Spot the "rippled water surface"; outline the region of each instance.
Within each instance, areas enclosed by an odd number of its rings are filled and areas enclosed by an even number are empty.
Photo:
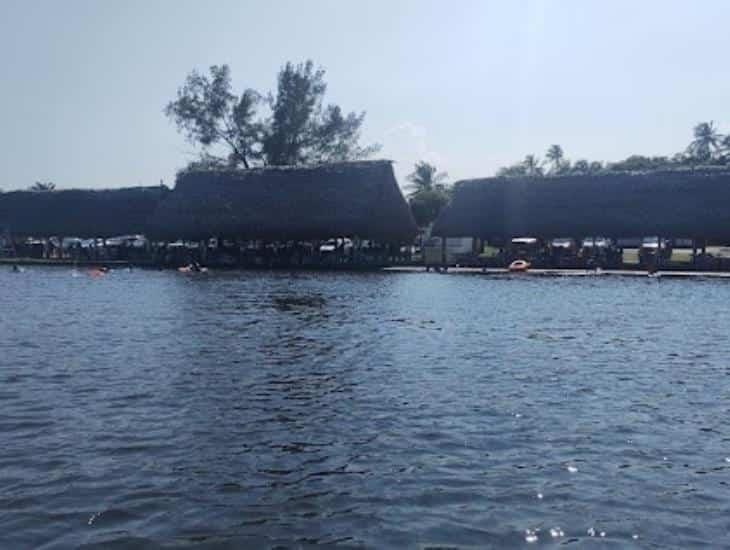
[[[25,273],[0,272],[0,548],[135,547],[306,547],[317,545],[384,548],[561,546],[686,548],[730,545],[730,284],[720,282],[578,278],[520,278],[427,274],[303,274],[244,272],[198,275],[119,270],[99,279],[61,269],[29,268]]]

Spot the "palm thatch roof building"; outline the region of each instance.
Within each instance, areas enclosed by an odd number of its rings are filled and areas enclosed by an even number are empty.
[[[589,236],[630,237],[654,235],[669,237],[691,237],[730,241],[730,170],[704,168],[646,173],[613,173],[589,176],[573,176],[538,178],[489,178],[457,182],[452,203],[442,211],[433,229],[433,235],[445,237],[505,238],[528,235],[544,237]]]
[[[253,240],[281,241],[298,240],[321,240],[334,237],[356,237],[387,242],[411,241],[417,230],[409,208],[398,186],[390,161],[364,161],[305,167],[271,167],[248,170],[194,170],[180,173],[174,191],[159,206],[151,222],[149,233],[152,238],[168,240],[184,239],[197,240],[215,236]]]
[[[159,204],[170,192],[166,187],[158,186],[108,190],[12,191],[0,194],[0,226],[15,236],[47,237],[51,236],[102,237],[142,233],[146,231],[149,220]]]

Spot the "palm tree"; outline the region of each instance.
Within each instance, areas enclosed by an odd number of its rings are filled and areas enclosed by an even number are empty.
[[[411,196],[421,192],[435,190],[444,191],[446,179],[448,178],[448,174],[444,172],[438,172],[437,167],[425,161],[420,161],[414,164],[414,171],[406,177],[413,184],[410,186],[412,189]]]
[[[730,159],[730,134],[724,136],[721,142],[722,156],[722,160],[727,164]]]
[[[701,162],[706,162],[712,159],[713,153],[719,151],[721,141],[724,142],[723,136],[718,132],[714,121],[698,123],[693,129],[694,139],[690,144],[687,149],[688,154],[694,159]]]
[[[54,191],[56,187],[54,183],[50,182],[46,182],[36,181],[29,189],[30,191],[43,192]]]
[[[549,148],[546,154],[547,160],[552,164],[551,173],[558,173],[562,170],[564,163],[564,154],[563,150],[561,146],[556,144],[552,144]]]
[[[412,183],[409,195],[409,204],[413,215],[419,227],[427,227],[437,218],[441,210],[450,201],[450,190],[446,185],[446,180],[448,176],[445,172],[438,172],[436,166],[424,161],[419,161],[414,166],[414,171],[406,177]]]

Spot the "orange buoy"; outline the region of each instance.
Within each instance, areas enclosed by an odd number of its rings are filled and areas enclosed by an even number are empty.
[[[510,272],[525,272],[530,268],[530,263],[524,260],[516,260],[509,264],[508,268]]]

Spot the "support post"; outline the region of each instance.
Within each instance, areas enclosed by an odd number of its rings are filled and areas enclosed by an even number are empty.
[[[207,255],[208,241],[206,238],[205,240],[201,240],[199,243],[199,249],[200,259],[201,263],[205,264],[207,261],[208,253]]]
[[[442,236],[441,241],[441,261],[442,267],[445,271],[447,268],[447,238]]]

